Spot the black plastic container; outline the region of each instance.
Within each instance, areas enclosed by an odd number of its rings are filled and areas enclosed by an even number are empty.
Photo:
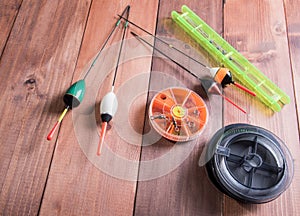
[[[209,177],[214,184],[220,191],[237,200],[248,203],[263,203],[268,202],[276,198],[287,189],[291,182],[293,174],[293,163],[291,155],[285,145],[279,138],[269,131],[259,127],[246,124],[233,124],[219,130],[210,141],[206,154],[207,160],[206,169]]]

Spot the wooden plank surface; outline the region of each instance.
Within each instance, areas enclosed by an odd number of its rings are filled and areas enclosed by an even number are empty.
[[[204,167],[199,167],[198,163],[207,134],[203,133],[199,139],[185,143],[176,143],[162,139],[148,146],[147,139],[144,140],[142,152],[138,186],[136,198],[135,215],[221,215],[222,203],[223,196],[208,180]],[[190,48],[188,45],[182,46],[171,39],[172,44],[176,43],[181,50],[190,55],[195,54],[191,51],[193,44],[190,38],[180,29],[176,25],[170,18],[172,10],[180,11],[183,4],[186,4],[196,12],[220,33],[222,32],[222,1],[182,1],[180,2],[160,1],[157,31],[158,36],[169,37],[191,43]],[[151,79],[150,80],[150,90],[154,89],[158,85],[162,88],[178,86],[180,83],[184,86],[195,91],[203,97],[206,97],[200,86],[199,81],[195,79],[183,70],[164,58],[156,58],[153,62]],[[186,66],[189,66],[188,59],[182,59],[184,56],[177,56],[171,52],[169,56],[174,58]],[[167,166],[172,166],[173,169],[168,169],[159,176],[155,176],[155,171],[160,170]],[[177,154],[175,149],[183,148],[179,151],[185,152],[189,145],[196,146],[183,155]],[[215,112],[214,117],[219,120],[219,128],[222,124],[222,116],[218,116]],[[171,85],[172,81],[171,77],[174,77],[178,81],[178,85]],[[173,163],[181,156],[184,160],[179,164]],[[169,76],[169,79],[162,79],[163,75],[157,73],[159,72]],[[147,122],[148,126],[145,129],[144,133],[150,131],[149,122]],[[148,161],[153,161],[150,166],[143,165]],[[152,178],[148,175],[149,170],[153,170]],[[153,96],[153,93],[149,98],[148,105]],[[168,51],[156,44],[160,49]],[[196,68],[195,72],[202,69]],[[157,161],[163,161],[160,163],[154,163]],[[200,53],[200,56],[206,54]],[[175,152],[170,155],[173,150]],[[167,158],[162,160],[163,157]]]
[[[0,56],[2,55],[3,51],[3,50],[8,39],[15,20],[22,2],[22,0],[5,0],[0,2],[0,24],[1,28],[0,37]]]
[[[86,158],[86,153],[80,147],[79,143],[73,130],[73,124],[70,113],[64,120],[57,142],[57,146],[51,170],[49,177],[41,210],[41,215],[132,215],[133,210],[140,151],[141,139],[139,144],[135,145],[131,145],[126,142],[116,133],[114,123],[115,119],[112,120],[112,128],[107,132],[104,149],[110,149],[114,154],[114,159],[102,162],[110,166],[111,171],[123,166],[117,160],[118,155],[129,160],[138,162],[131,169],[133,180],[129,181],[125,179],[115,177],[110,173],[106,173],[90,162],[92,161],[96,162],[102,158],[90,158],[96,156],[95,146],[98,144],[98,136],[96,131],[96,142],[88,142],[92,149],[92,156]],[[96,54],[111,30],[116,21],[117,15],[121,13],[126,6],[130,3],[130,19],[140,24],[152,32],[154,31],[158,1],[149,1],[145,2],[137,1],[128,1],[116,2],[96,0],[92,4],[90,13],[77,67],[73,81],[74,83],[80,76],[81,70],[88,61]],[[125,67],[121,66],[116,83],[116,92],[122,83],[140,73],[150,73],[151,59],[144,59],[142,58],[137,65],[135,61],[129,61]],[[98,87],[99,94],[94,104],[97,113],[99,113],[99,104],[100,100],[110,89],[110,84],[112,80],[111,73],[106,79],[107,82]],[[140,98],[141,103],[131,105],[133,110],[136,105],[140,110],[145,109],[146,94]],[[115,57],[109,55],[103,63],[104,67]],[[144,115],[136,116],[138,122],[143,126]],[[120,31],[113,38],[114,43],[120,41]],[[103,150],[103,158],[107,157],[108,150]],[[142,18],[147,11],[148,14],[147,19]],[[95,114],[95,117],[99,123],[99,114]],[[118,112],[123,112],[120,105]],[[105,73],[105,71],[98,71],[97,73]],[[148,81],[144,83],[147,87]],[[127,37],[130,37],[128,32]]]
[[[242,204],[226,197],[224,203],[224,215],[295,215],[299,214],[299,206],[298,202],[300,193],[297,189],[300,179],[299,173],[300,165],[297,156],[300,153],[299,148],[299,133],[296,120],[297,118],[295,108],[293,82],[290,62],[289,57],[289,48],[287,38],[285,13],[282,0],[268,1],[227,0],[225,4],[224,9],[224,37],[254,64],[291,97],[291,104],[287,105],[278,113],[274,113],[258,101],[237,90],[227,91],[230,89],[226,89],[226,94],[235,101],[248,110],[249,115],[244,115],[237,110],[233,110],[226,103],[224,115],[225,125],[238,122],[245,122],[265,128],[273,132],[284,141],[292,153],[294,160],[294,176],[293,181],[289,189],[276,200],[266,204],[256,205]]]
[[[0,75],[2,97],[0,103],[1,122],[0,127],[0,215],[300,215],[300,193],[299,134],[300,93],[299,34],[299,0],[263,0],[189,1],[185,0],[173,1],[162,0],[146,1],[131,0],[121,1],[95,0],[64,1],[2,0],[0,4]],[[152,49],[140,43],[127,32],[115,89],[119,99],[119,110],[111,123],[106,137],[103,156],[99,158],[94,155],[99,137],[100,124],[99,105],[101,99],[110,89],[114,65],[122,31],[122,26],[118,27],[112,41],[87,81],[87,93],[93,93],[95,99],[86,95],[85,100],[95,100],[90,104],[83,103],[81,108],[77,108],[67,114],[53,141],[47,142],[45,137],[57,119],[64,106],[62,96],[70,85],[80,79],[87,65],[100,48],[121,12],[127,4],[131,5],[130,19],[147,30],[177,45],[187,53],[212,66],[217,66],[202,49],[170,21],[170,13],[186,4],[251,61],[291,97],[291,103],[278,113],[274,113],[257,100],[232,86],[225,89],[225,94],[249,112],[247,116],[224,101],[224,109],[214,116],[215,127],[240,122],[261,126],[275,133],[286,143],[294,159],[294,177],[290,188],[277,199],[267,204],[257,205],[242,204],[222,194],[210,182],[203,167],[197,165],[208,135],[205,131],[200,138],[180,146],[164,139],[148,142],[158,137],[150,127],[147,107],[156,91],[169,86],[185,86],[195,91],[208,101],[198,81],[178,67],[155,52],[152,60]],[[86,117],[86,110],[92,110],[92,123],[80,124],[82,116]],[[128,29],[142,35],[147,40],[153,42],[151,38],[130,24]],[[175,55],[176,60],[191,67],[196,67],[190,61]],[[171,155],[162,162],[161,158],[176,149],[182,150],[179,155]],[[174,166],[177,156],[184,160]],[[129,125],[134,130],[126,130]]]
[[[289,42],[290,54],[291,63],[293,75],[294,86],[295,92],[294,90],[296,101],[296,106],[298,114],[298,125],[300,129],[300,74],[300,63],[298,59],[300,58],[300,19],[298,11],[298,7],[300,4],[299,0],[286,0],[288,1],[284,1],[285,5],[285,11],[287,23],[288,38]]]
[[[87,1],[50,1],[24,1],[17,17],[2,57],[0,67],[2,84],[0,88],[2,93],[0,108],[1,115],[6,117],[1,119],[0,134],[0,150],[1,156],[0,161],[1,171],[0,184],[1,188],[0,209],[2,215],[36,215],[38,212],[54,147],[54,142],[49,143],[44,139],[49,126],[57,116],[48,113],[56,113],[62,104],[53,97],[54,93],[61,92],[62,87],[70,83],[72,74],[77,57],[89,7]],[[67,47],[73,47],[70,51]],[[62,76],[67,76],[63,80]]]

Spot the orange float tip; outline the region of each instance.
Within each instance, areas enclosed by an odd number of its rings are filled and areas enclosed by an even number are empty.
[[[98,145],[97,152],[97,156],[100,156],[102,151],[102,147],[103,145],[106,132],[107,128],[107,122],[102,122],[101,127],[100,139]]]

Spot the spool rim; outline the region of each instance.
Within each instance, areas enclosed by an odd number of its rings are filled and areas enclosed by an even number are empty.
[[[210,148],[208,154],[212,153],[212,148],[214,153],[211,159],[206,165],[206,170],[211,181],[219,190],[233,198],[243,202],[254,203],[263,203],[268,202],[276,198],[287,189],[291,182],[293,174],[293,164],[290,153],[282,141],[276,136],[266,129],[246,124],[233,124],[221,129],[214,135],[209,144]],[[232,171],[228,161],[225,149],[228,148],[227,153],[233,150],[231,145],[237,145],[239,141],[243,145],[248,145],[240,138],[246,134],[253,136],[261,136],[260,140],[257,141],[260,149],[258,153],[262,155],[262,163],[268,160],[280,166],[282,170],[278,170],[278,174],[274,173],[275,167],[267,166],[261,167],[266,170],[258,171],[263,175],[270,174],[274,180],[274,182],[271,181],[267,182],[259,181],[263,179],[261,176],[252,176],[257,186],[261,186],[261,188],[257,187],[248,187],[241,182],[235,175],[237,172]],[[252,165],[242,164],[236,168],[241,170],[245,168],[244,165],[246,165],[247,170],[246,171],[250,173],[255,166],[262,165],[259,163],[251,167]],[[238,137],[229,137],[228,133],[235,130]],[[221,147],[224,151],[224,155],[216,153],[217,149]],[[247,176],[241,176],[248,180]],[[242,146],[245,150],[247,146]],[[268,155],[267,158],[264,154]]]

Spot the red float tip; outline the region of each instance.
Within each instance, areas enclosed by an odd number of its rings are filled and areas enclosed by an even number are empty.
[[[225,96],[221,94],[222,97],[227,101],[233,105],[241,111],[246,114],[247,113],[244,109],[240,107],[231,100]]]
[[[253,96],[256,96],[256,93],[252,91],[238,83],[234,82],[234,85],[244,91],[248,93]]]
[[[47,140],[50,141],[52,139],[55,132],[58,127],[60,122],[58,120],[56,123],[49,133],[47,137]]]
[[[101,154],[102,148],[104,141],[105,136],[107,127],[107,122],[102,122],[101,129],[100,139],[98,145],[97,152],[97,156],[100,156]]]
[[[69,108],[69,106],[65,108],[58,120],[52,129],[49,133],[47,137],[47,140],[50,141],[53,137],[54,134],[60,123],[66,114]]]

